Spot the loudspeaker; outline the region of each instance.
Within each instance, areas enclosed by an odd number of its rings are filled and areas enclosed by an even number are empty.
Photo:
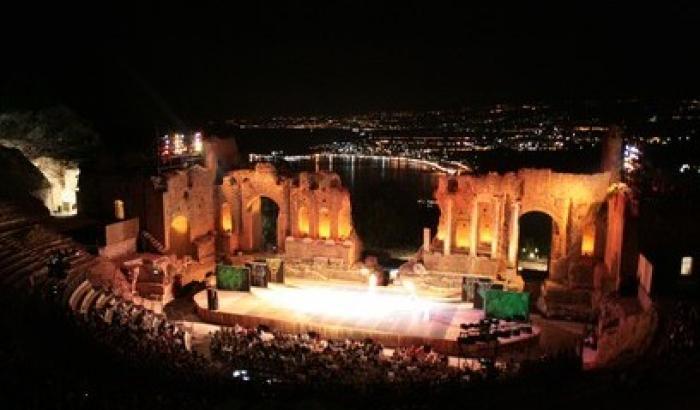
[[[208,309],[211,310],[218,310],[218,292],[213,288],[208,288],[207,291],[207,295]]]
[[[482,286],[482,283],[478,282],[474,282],[473,285],[474,292],[473,295],[473,308],[476,309],[483,309],[484,301],[484,300],[479,291]]]
[[[265,261],[257,261],[257,260],[250,263],[251,273],[251,285],[258,287],[268,287],[268,282],[270,278],[271,274],[269,270]]]
[[[280,259],[276,258],[270,258],[266,259],[267,269],[269,270],[270,274],[269,278],[269,282],[278,283],[284,283],[284,261]]]

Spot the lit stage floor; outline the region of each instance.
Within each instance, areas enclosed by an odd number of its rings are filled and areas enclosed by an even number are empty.
[[[215,311],[207,310],[206,290],[194,295],[199,316],[208,322],[229,326],[237,324],[248,328],[263,324],[285,332],[296,333],[315,331],[327,338],[337,339],[350,338],[354,339],[371,338],[379,341],[388,347],[429,344],[445,353],[457,353],[455,342],[460,332],[460,323],[476,322],[483,317],[483,311],[472,308],[471,304],[417,297],[403,287],[378,287],[372,290],[360,285],[305,281],[287,285],[270,284],[270,288],[251,288],[251,292],[218,291],[219,309]],[[510,338],[509,344],[521,338]]]

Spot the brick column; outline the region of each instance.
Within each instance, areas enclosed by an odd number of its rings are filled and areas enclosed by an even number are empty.
[[[502,226],[501,214],[502,208],[502,199],[497,196],[493,202],[493,211],[494,215],[493,220],[492,239],[491,244],[491,258],[498,258],[500,254],[500,249],[499,245]]]
[[[430,252],[430,239],[431,241],[430,232],[430,228],[426,227],[424,227],[423,232],[423,248],[424,252]]]
[[[478,240],[478,202],[475,196],[473,203],[471,219],[470,251],[470,256],[477,256]]]
[[[508,258],[508,267],[515,267],[517,263],[518,248],[519,234],[519,222],[520,206],[521,206],[519,202],[514,202],[511,206],[511,218],[509,239]]]
[[[446,229],[446,233],[445,237],[443,241],[443,252],[446,256],[451,254],[453,222],[452,220],[452,216],[453,200],[450,196],[447,201]]]

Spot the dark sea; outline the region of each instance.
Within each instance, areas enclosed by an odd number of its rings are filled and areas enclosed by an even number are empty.
[[[350,191],[353,210],[353,222],[358,233],[365,243],[366,248],[377,250],[384,249],[417,250],[422,241],[422,232],[424,227],[428,227],[435,233],[439,216],[439,208],[431,203],[437,184],[439,174],[428,167],[411,164],[405,161],[386,159],[367,159],[321,156],[316,160],[291,161],[288,166],[295,171],[310,171],[321,170],[335,172],[340,176],[344,186]]]

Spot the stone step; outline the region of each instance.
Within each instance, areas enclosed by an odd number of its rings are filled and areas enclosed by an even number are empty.
[[[56,246],[69,244],[72,242],[67,239],[60,239],[44,244],[37,248],[29,249],[24,249],[20,246],[13,246],[14,249],[23,249],[20,251],[16,252],[12,255],[3,259],[2,260],[2,267],[0,267],[0,273],[4,273],[11,269],[16,269],[21,262],[28,262],[28,258],[35,259],[41,259],[44,263],[48,263],[48,257],[51,252],[59,248]]]
[[[3,277],[12,276],[19,273],[24,272],[29,269],[35,268],[39,265],[48,263],[48,259],[51,249],[52,248],[46,248],[39,252],[35,252],[32,250],[25,251],[18,253],[16,257],[10,258],[11,262],[0,268],[0,273]]]
[[[48,278],[48,267],[44,267],[29,275],[27,279],[28,285],[32,288],[36,289],[40,289]],[[20,286],[22,285],[18,283]]]
[[[87,318],[88,313],[94,308],[94,305],[98,297],[100,296],[101,292],[93,288],[83,299],[79,310],[81,315]]]
[[[6,275],[2,277],[2,285],[10,285],[14,283],[22,278],[26,278],[34,271],[40,268],[46,264],[42,261],[33,261],[24,267],[17,270]]]
[[[6,232],[20,228],[23,228],[34,223],[35,220],[33,219],[22,217],[15,217],[17,218],[5,219],[0,223],[0,232]]]
[[[87,275],[84,271],[80,273],[77,273],[69,277],[65,282],[65,287],[62,295],[61,296],[61,300],[63,305],[67,304],[70,297],[80,284],[87,279]]]
[[[0,269],[0,277],[4,277],[4,276],[29,263],[34,260],[34,256],[29,252],[24,251],[17,254],[11,258],[7,258],[11,261],[3,261],[3,265]]]
[[[77,312],[81,304],[84,297],[93,289],[89,281],[85,280],[80,283],[70,295],[69,297],[68,304],[72,311]]]

